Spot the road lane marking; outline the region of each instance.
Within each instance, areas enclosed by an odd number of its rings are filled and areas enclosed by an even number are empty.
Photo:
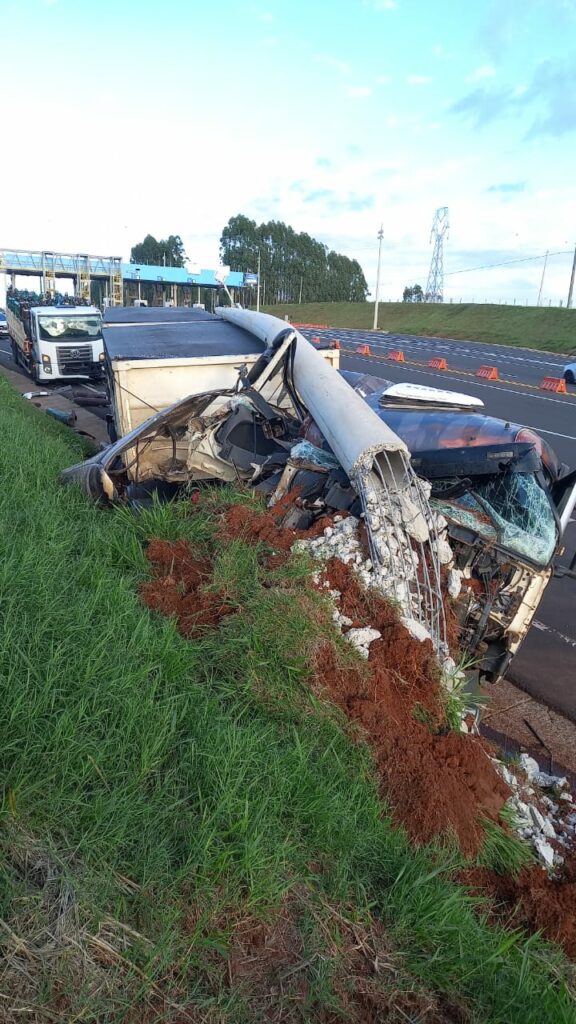
[[[549,434],[554,436],[576,441],[576,436],[568,435],[554,431],[546,430],[542,428],[538,427],[539,428],[534,428],[540,433],[544,433]]]
[[[13,354],[8,350],[0,349],[0,353],[10,356]]]

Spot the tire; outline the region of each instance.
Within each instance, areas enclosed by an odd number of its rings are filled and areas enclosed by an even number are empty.
[[[574,372],[570,370],[566,370],[564,374],[564,379],[567,384],[575,385],[576,379]]]

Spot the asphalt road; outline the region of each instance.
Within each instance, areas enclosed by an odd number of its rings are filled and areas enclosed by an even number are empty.
[[[544,352],[469,342],[357,331],[315,329],[302,331],[308,336],[319,335],[339,339],[344,350],[341,361],[342,368],[368,373],[397,382],[407,381],[450,390],[461,391],[481,398],[488,414],[534,428],[550,443],[562,461],[572,468],[576,467],[576,387],[568,387],[568,395],[541,392],[538,387],[544,376],[561,376],[566,358]],[[538,611],[536,619],[510,669],[509,678],[532,695],[576,721],[576,580],[552,578]],[[576,549],[576,513],[565,534],[565,551],[560,560],[567,565]],[[478,380],[475,375],[480,365],[492,365],[498,367],[499,381]],[[427,367],[428,360],[438,356],[445,357],[449,370],[434,370]],[[387,354],[393,350],[403,350],[406,363],[388,361]],[[370,357],[347,353],[362,343],[370,346]]]

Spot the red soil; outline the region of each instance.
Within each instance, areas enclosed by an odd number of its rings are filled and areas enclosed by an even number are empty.
[[[321,516],[309,530],[299,530],[283,526],[283,522],[298,500],[293,490],[279,500],[272,508],[263,511],[240,505],[229,506],[224,512],[224,535],[233,539],[242,539],[250,543],[261,542],[274,549],[276,566],[288,558],[292,545],[299,539],[311,539],[321,535],[326,527],[333,524],[333,517]]]
[[[154,539],[148,546],[147,556],[154,568],[154,579],[140,586],[140,595],[147,606],[168,616],[176,616],[179,630],[186,636],[197,636],[208,629],[215,629],[223,617],[235,611],[235,607],[227,604],[218,592],[208,589],[212,579],[212,566],[210,560],[195,558],[187,541],[168,542]]]
[[[382,638],[371,644],[367,672],[360,667],[344,668],[339,664],[332,644],[326,644],[316,660],[316,678],[348,716],[361,725],[374,752],[382,783],[383,796],[390,802],[395,818],[405,827],[413,842],[425,843],[439,835],[449,833],[456,837],[464,853],[472,855],[480,849],[483,836],[481,821],[485,817],[495,822],[510,792],[490,762],[488,745],[481,739],[445,730],[437,670],[431,643],[416,641],[400,622],[391,606],[377,595],[364,593],[346,565],[332,560],[326,568],[330,584],[341,592],[341,609],[357,625],[370,625],[382,632]]]
[[[557,880],[549,879],[544,868],[537,866],[524,869],[516,881],[509,876],[502,876],[486,869],[476,868],[462,873],[459,880],[471,889],[487,895],[493,904],[495,917],[506,920],[508,924],[531,931],[540,930],[548,939],[561,945],[569,957],[576,960],[576,873],[574,864],[564,865],[562,876]]]

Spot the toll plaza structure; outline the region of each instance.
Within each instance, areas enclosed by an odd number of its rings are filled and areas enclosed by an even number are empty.
[[[196,303],[213,304],[216,293],[224,281],[234,302],[237,292],[250,284],[242,272],[231,271],[227,268],[205,269],[196,266],[180,268],[123,262],[122,257],[105,257],[92,255],[0,248],[0,272],[8,276],[11,284],[15,287],[16,277],[33,277],[39,281],[39,289],[42,293],[59,291],[58,282],[72,280],[75,295],[101,306],[120,306],[137,304],[155,306],[191,306]]]

